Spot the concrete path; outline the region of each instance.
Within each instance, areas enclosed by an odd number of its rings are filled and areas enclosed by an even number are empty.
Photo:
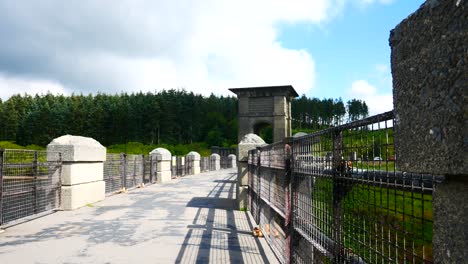
[[[236,172],[232,169],[223,171],[204,173],[175,180],[168,184],[154,185],[109,197],[106,200],[75,211],[59,212],[8,228],[0,236],[0,264],[12,263],[152,263],[278,263],[271,250],[262,238],[254,238],[251,233],[255,223],[248,213],[234,210]]]

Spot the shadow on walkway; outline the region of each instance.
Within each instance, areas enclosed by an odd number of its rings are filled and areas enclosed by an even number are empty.
[[[236,173],[231,173],[222,180],[213,180],[216,184],[206,197],[195,197],[190,200],[186,207],[192,207],[199,208],[196,214],[192,225],[187,226],[189,230],[186,235],[176,260],[176,263],[211,263],[234,263],[269,263],[268,259],[258,238],[252,239],[252,232],[253,226],[247,212],[236,211]]]

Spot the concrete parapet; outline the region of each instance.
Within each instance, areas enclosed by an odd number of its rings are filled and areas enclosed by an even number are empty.
[[[221,165],[220,163],[221,159],[220,155],[215,153],[210,155],[210,162],[211,166],[210,170],[213,171],[219,170],[221,169]]]
[[[62,152],[63,162],[62,179],[61,202],[63,210],[73,210],[91,203],[103,200],[105,197],[105,184],[103,180],[103,163],[106,159],[106,148],[94,139],[78,136],[66,135],[55,139],[47,146],[47,151],[53,152],[54,151]]]
[[[61,194],[62,200],[62,206],[63,210],[73,210],[84,206],[88,204],[94,203],[105,199],[105,181],[94,181],[96,182],[91,182],[79,184],[68,186],[62,186]]]
[[[467,44],[468,40],[467,28],[468,22],[468,1],[436,0],[428,0],[414,13],[400,23],[396,28],[391,31],[390,38],[395,118],[395,138],[396,166],[403,171],[444,175],[446,180],[434,188],[433,197],[433,211],[434,217],[433,234],[433,249],[434,263],[465,263],[468,257],[468,165],[466,151],[468,144],[468,130],[466,129],[468,108],[467,98],[468,68]]]
[[[103,181],[103,167],[104,167],[102,162],[98,162],[94,163],[81,163],[67,164],[63,164],[62,171],[61,182],[62,180],[62,186],[69,186],[79,184],[92,182],[99,181]]]
[[[239,143],[238,145],[237,152],[237,160],[241,162],[247,162],[248,160],[248,151],[249,151],[258,147],[266,145],[265,141],[257,135],[253,134],[246,134]]]
[[[236,190],[237,200],[236,199],[237,205],[239,210],[244,210],[247,208],[248,198],[248,187],[246,186],[237,186]]]
[[[238,176],[237,181],[238,188],[237,189],[237,203],[240,209],[246,208],[247,202],[248,177],[248,152],[253,149],[266,145],[263,139],[258,136],[254,134],[246,134],[238,144],[237,154],[238,152],[237,158],[238,162],[237,163]]]
[[[157,164],[156,181],[158,183],[163,183],[171,181],[172,177],[171,166],[172,157],[173,158],[171,154],[167,149],[163,148],[156,148],[150,152],[150,155],[154,156],[156,160]]]
[[[191,174],[199,174],[200,172],[200,162],[201,158],[200,154],[194,151],[190,151],[186,156],[187,162],[189,165],[189,169],[188,173]]]
[[[91,138],[79,136],[65,135],[60,137],[53,140],[47,147],[47,151],[56,152],[62,152],[62,162],[74,162],[95,161],[102,162],[106,160],[106,148],[97,141]]]
[[[236,155],[232,154],[228,155],[228,168],[236,168],[237,166],[237,159]]]

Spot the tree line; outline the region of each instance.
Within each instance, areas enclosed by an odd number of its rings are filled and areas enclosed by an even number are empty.
[[[62,135],[69,134],[92,137],[106,146],[131,142],[140,142],[146,144],[190,144],[196,142],[205,142],[209,145],[226,146],[237,144],[237,98],[230,96],[204,96],[183,90],[171,90],[156,92],[108,95],[99,93],[95,95],[74,95],[69,96],[48,94],[42,95],[14,95],[4,102],[0,99],[0,140],[12,141],[24,146],[34,144],[45,146],[53,139]],[[304,96],[293,101],[292,112],[293,118],[299,121],[299,126],[304,125],[328,126],[348,115],[353,119],[367,115],[367,107],[364,102],[354,99],[348,102],[346,107],[341,100],[309,98]]]
[[[341,98],[337,99],[330,99],[307,98],[304,94],[301,97],[292,101],[292,113],[293,123],[295,128],[310,128],[317,129],[324,128],[358,120],[367,117],[369,113],[367,104],[364,101],[356,99],[352,99],[344,103]]]

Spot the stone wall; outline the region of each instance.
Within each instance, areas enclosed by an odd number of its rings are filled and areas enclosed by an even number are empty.
[[[468,131],[467,127],[468,113],[467,91],[468,79],[468,1],[440,0],[431,0],[423,4],[421,8],[400,23],[390,34],[391,56],[394,93],[394,103],[396,115],[396,131],[395,142],[397,146],[396,152],[399,168],[406,171],[435,173],[442,174],[463,174],[468,172],[468,165],[466,151],[468,147]]]
[[[468,79],[468,0],[428,0],[414,13],[400,23],[390,34],[391,56],[394,93],[395,122],[395,145],[398,168],[404,171],[445,175],[445,182],[436,186],[433,193],[434,231],[433,242],[434,263],[465,263],[468,258],[468,161],[467,153],[468,145],[468,105],[467,101]]]

